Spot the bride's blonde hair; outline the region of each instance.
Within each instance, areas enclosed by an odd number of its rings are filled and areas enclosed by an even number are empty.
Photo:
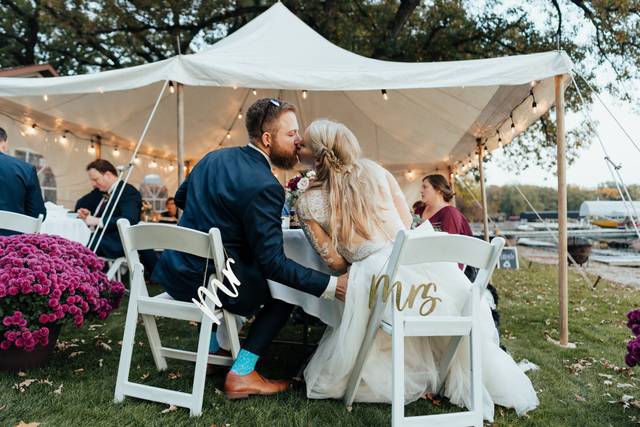
[[[379,212],[380,208],[371,201],[379,199],[373,196],[380,193],[379,184],[373,172],[371,162],[361,158],[362,151],[357,139],[350,129],[340,123],[325,119],[320,119],[311,123],[306,131],[312,152],[316,161],[317,182],[328,188],[330,209],[329,226],[333,244],[347,245],[355,233],[368,241],[371,237],[374,229],[383,227]]]

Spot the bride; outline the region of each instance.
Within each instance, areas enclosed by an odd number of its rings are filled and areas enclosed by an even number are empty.
[[[369,313],[369,291],[372,276],[382,274],[392,249],[394,238],[398,231],[409,228],[412,219],[405,199],[394,177],[377,163],[361,157],[361,150],[355,135],[342,124],[328,120],[316,120],[307,128],[299,152],[300,162],[315,169],[317,179],[298,199],[296,210],[306,235],[315,249],[334,272],[339,273],[349,270],[349,281],[341,322],[336,328],[328,327],[304,373],[308,398],[342,398],[366,330]],[[538,400],[530,380],[498,345],[498,337],[487,302],[480,305],[482,323],[480,327],[482,343],[484,419],[493,421],[494,404],[514,408],[520,416],[538,406]],[[430,295],[441,299],[430,316],[460,314],[471,284],[454,263],[435,263],[400,268],[397,279],[405,284],[401,301],[405,301],[410,284],[435,282],[438,291]],[[405,402],[409,403],[418,399],[427,392],[436,392],[439,361],[447,347],[449,338],[410,337],[405,339]],[[391,337],[379,331],[364,366],[356,401],[367,402],[391,402]],[[453,404],[470,407],[469,395],[468,346],[462,345],[453,361],[445,383],[445,394]],[[416,315],[421,304],[417,300],[413,310],[406,307],[405,312]],[[388,303],[384,319],[390,322],[392,304]]]

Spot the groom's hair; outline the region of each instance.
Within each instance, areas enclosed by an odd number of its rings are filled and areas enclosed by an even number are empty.
[[[277,119],[285,112],[290,111],[295,113],[296,109],[294,105],[276,98],[263,98],[258,100],[247,109],[245,124],[249,137],[251,141],[259,140],[264,132],[277,132],[278,129],[274,129],[274,125]]]

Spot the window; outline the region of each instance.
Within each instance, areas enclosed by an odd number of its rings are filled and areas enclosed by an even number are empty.
[[[168,191],[159,175],[151,174],[145,176],[142,184],[140,187],[140,192],[144,203],[147,202],[153,212],[161,212],[165,210],[165,203],[168,196]]]
[[[14,157],[35,166],[41,189],[43,198],[45,202],[49,201],[53,203],[57,203],[57,185],[55,175],[51,167],[46,164],[46,160],[43,155],[34,152],[28,149],[21,148],[14,150]]]

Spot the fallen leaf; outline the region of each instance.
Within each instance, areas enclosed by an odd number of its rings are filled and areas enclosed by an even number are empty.
[[[4,406],[0,406],[0,411],[4,410],[7,406],[8,405],[2,405]]]
[[[14,388],[22,393],[25,392],[28,387],[37,380],[35,379],[28,379],[18,384],[14,384]]]
[[[175,380],[181,377],[181,373],[178,371],[174,371],[176,372],[171,372],[168,374],[168,378],[171,380]]]
[[[92,331],[96,329],[100,328],[104,326],[103,324],[91,324],[93,325],[89,325],[88,330],[91,331]]]
[[[159,413],[163,414],[175,411],[178,409],[177,406],[173,405],[171,405],[166,409],[163,410]]]
[[[79,373],[84,372],[84,368],[78,368],[80,369],[76,369],[72,372],[76,373]]]
[[[102,341],[98,341],[96,345],[107,351],[111,351],[112,350],[111,346],[110,346],[106,343]]]
[[[20,377],[24,377],[27,376],[27,373],[22,371],[20,371],[16,374]]]
[[[61,395],[62,394],[63,384],[62,382],[59,387],[55,390],[54,391],[53,393],[59,395]]]
[[[580,402],[585,402],[586,400],[585,398],[577,394],[575,394],[576,400]]]
[[[613,382],[609,380],[605,380],[603,383],[604,385],[609,386],[613,384]]]
[[[617,383],[617,388],[631,388],[635,387],[634,385],[627,383],[619,383],[618,385]]]
[[[68,357],[71,358],[77,357],[78,356],[84,353],[83,351],[77,351],[70,353]]]
[[[146,374],[144,374],[139,378],[143,381],[145,380],[149,377],[149,373],[144,373]]]
[[[41,424],[39,422],[35,422],[25,423],[22,421],[20,423],[15,425],[14,427],[37,427]]]
[[[98,362],[99,367],[101,368],[103,365],[103,360],[105,359],[99,359]]]
[[[599,373],[598,375],[601,377],[608,379],[612,379],[613,377],[612,375]]]
[[[428,392],[430,393],[426,393],[423,397],[425,400],[429,400],[434,406],[440,406],[441,402],[441,399],[436,399],[433,394],[434,393]]]

